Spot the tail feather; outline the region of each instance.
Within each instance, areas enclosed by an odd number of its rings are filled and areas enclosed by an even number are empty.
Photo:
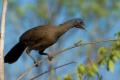
[[[13,63],[18,60],[18,59],[22,54],[24,50],[26,47],[25,45],[19,42],[19,43],[16,44],[7,54],[4,59],[5,64],[6,63],[11,63],[9,64]]]

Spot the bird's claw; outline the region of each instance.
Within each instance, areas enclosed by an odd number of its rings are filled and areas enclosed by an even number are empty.
[[[54,59],[53,55],[49,54],[48,55],[48,60],[51,61],[52,61],[53,57]]]
[[[34,63],[36,67],[38,67],[40,62],[37,60],[35,60]]]

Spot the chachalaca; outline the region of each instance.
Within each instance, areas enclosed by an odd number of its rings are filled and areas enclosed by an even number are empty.
[[[86,29],[84,27],[84,23],[82,19],[73,19],[69,20],[65,22],[62,24],[61,24],[57,27],[53,25],[44,25],[36,27],[33,28],[29,30],[24,33],[23,34],[20,38],[18,43],[8,52],[4,59],[5,64],[6,63],[11,63],[9,64],[16,62],[18,59],[22,54],[25,49],[26,51],[26,53],[29,54],[31,50],[36,50],[40,53],[39,54],[43,55],[47,55],[48,54],[44,53],[44,50],[54,44],[58,40],[60,36],[64,34],[65,32],[74,27],[82,29]]]

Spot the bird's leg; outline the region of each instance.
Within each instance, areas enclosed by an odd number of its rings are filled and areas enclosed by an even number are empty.
[[[47,53],[41,52],[39,50],[39,54],[42,55],[46,55],[47,56],[49,61],[51,61],[53,57],[52,55]]]
[[[42,55],[48,55],[48,53],[40,52],[39,50],[39,54]]]
[[[34,57],[30,55],[31,49],[27,47],[26,50],[27,55],[32,59],[36,67],[40,64],[39,63],[37,60],[36,61]]]

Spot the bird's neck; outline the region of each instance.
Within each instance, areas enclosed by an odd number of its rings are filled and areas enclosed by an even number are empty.
[[[66,32],[70,29],[73,28],[73,23],[71,22],[66,22],[64,23],[59,25],[58,30],[58,36],[60,36]]]

